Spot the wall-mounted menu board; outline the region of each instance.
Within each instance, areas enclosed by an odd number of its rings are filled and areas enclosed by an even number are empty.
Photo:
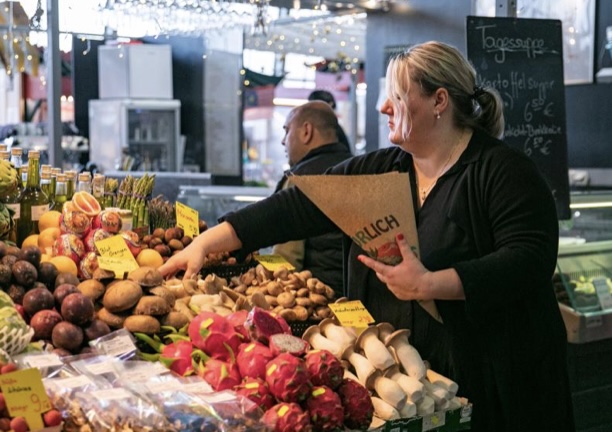
[[[568,174],[562,39],[561,20],[494,18],[467,16],[467,47],[468,57],[476,69],[478,86],[493,87],[499,91],[504,101],[505,128],[504,141],[528,155],[537,165],[547,180],[555,198],[559,219],[570,219]]]

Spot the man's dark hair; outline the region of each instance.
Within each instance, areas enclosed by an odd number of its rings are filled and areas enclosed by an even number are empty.
[[[335,111],[336,107],[336,102],[334,97],[333,94],[328,91],[324,90],[316,90],[312,92],[311,93],[308,98],[309,101],[319,100],[325,102],[331,106]]]

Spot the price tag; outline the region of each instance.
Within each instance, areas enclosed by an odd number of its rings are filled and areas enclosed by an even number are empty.
[[[362,301],[358,301],[353,301],[338,303],[333,303],[327,304],[342,326],[361,328],[366,328],[370,324],[375,322],[374,319],[361,302]]]
[[[177,226],[183,229],[186,236],[189,236],[193,239],[199,235],[199,212],[177,201],[175,205],[176,213],[176,220]]]
[[[593,278],[592,283],[595,288],[596,294],[598,298],[599,303],[602,310],[612,309],[612,296],[610,293],[610,288],[607,283],[606,278]]]
[[[262,266],[268,270],[273,272],[284,267],[285,268],[290,271],[295,270],[295,267],[284,258],[280,255],[271,254],[269,255],[257,255],[257,261],[262,264]]]
[[[115,272],[115,278],[123,278],[124,274],[139,268],[139,266],[133,255],[128,248],[122,236],[117,235],[107,239],[99,240],[95,242],[97,248],[100,254],[98,261],[100,268]]]
[[[31,368],[0,375],[0,387],[4,396],[9,413],[11,417],[23,416],[26,420],[29,426],[30,430],[39,430],[45,428],[41,415],[52,408],[42,382],[42,378],[39,370],[35,368]]]
[[[423,417],[422,430],[423,432],[438,428],[446,424],[446,411],[436,412],[432,414]]]

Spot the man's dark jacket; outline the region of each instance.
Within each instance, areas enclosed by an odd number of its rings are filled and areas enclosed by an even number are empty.
[[[305,239],[305,246],[303,268],[312,272],[313,276],[319,279],[334,289],[337,297],[343,296],[343,264],[342,235],[339,231]],[[300,161],[289,170],[285,174],[277,185],[275,193],[284,188],[288,175],[311,175],[322,174],[329,168],[343,161],[352,156],[346,145],[341,143],[333,143],[316,148],[311,151]]]

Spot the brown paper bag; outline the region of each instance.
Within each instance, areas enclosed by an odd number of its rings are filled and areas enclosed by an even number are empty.
[[[408,173],[393,172],[376,175],[310,175],[289,177],[289,181],[300,189],[318,208],[371,257],[390,265],[397,265],[402,258],[395,239],[398,234],[402,233],[413,251],[419,257],[419,248],[414,209]],[[420,305],[435,318],[441,320],[434,301],[421,301]]]

